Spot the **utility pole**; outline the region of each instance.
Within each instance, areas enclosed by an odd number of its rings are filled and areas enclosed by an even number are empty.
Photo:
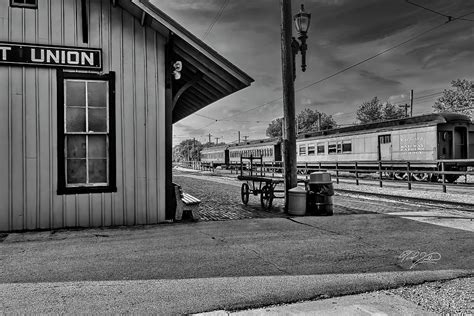
[[[399,107],[401,107],[405,109],[405,117],[408,117],[408,109],[409,105],[407,104],[403,105],[399,105]]]
[[[210,132],[208,136],[209,138],[208,142],[211,143],[211,135]]]
[[[285,191],[285,212],[288,212],[289,190],[297,186],[296,146],[295,111],[294,69],[293,60],[292,35],[293,20],[292,19],[291,0],[281,0],[281,47],[282,69],[283,99],[284,127],[283,149],[284,169]]]
[[[241,139],[240,135],[240,131],[238,131],[238,144],[240,144],[240,139]]]
[[[323,129],[321,128],[322,122],[321,114],[319,111],[318,113],[318,131],[320,131]]]
[[[414,97],[413,99],[414,93],[413,89],[411,90],[410,99],[410,117],[414,116],[413,115],[413,105]]]
[[[192,154],[193,161],[194,160],[195,148],[195,138],[193,138]]]
[[[218,142],[219,138],[218,137],[214,138],[216,139],[216,145],[218,145]]]

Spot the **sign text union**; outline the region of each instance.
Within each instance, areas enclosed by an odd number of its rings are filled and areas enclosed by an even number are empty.
[[[97,70],[102,70],[102,49],[68,47],[58,46],[53,46],[26,44],[17,44],[0,42],[0,64],[4,64],[24,66],[43,66],[52,67],[81,68]]]

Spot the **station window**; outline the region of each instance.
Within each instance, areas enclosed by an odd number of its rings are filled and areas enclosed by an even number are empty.
[[[337,146],[336,142],[332,143],[329,143],[328,146],[328,154],[336,154],[337,152]]]
[[[71,73],[58,70],[58,178],[58,194],[67,194],[105,192],[116,192],[115,147],[115,74],[112,72],[108,74],[101,75],[81,73]]]
[[[318,143],[317,146],[317,153],[318,155],[322,155],[325,154],[325,148],[324,144],[320,143]]]
[[[315,146],[314,144],[310,144],[309,146],[308,144],[308,155],[315,155]]]
[[[10,0],[10,4],[12,7],[16,7],[31,8],[36,9],[38,5],[37,2],[37,0]]]
[[[299,149],[299,155],[301,156],[306,155],[306,146],[300,146]]]
[[[344,153],[348,153],[352,151],[352,145],[350,141],[344,141],[342,144],[342,152]]]

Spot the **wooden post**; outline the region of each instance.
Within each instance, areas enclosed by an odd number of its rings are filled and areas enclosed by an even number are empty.
[[[442,170],[441,168],[442,174],[442,182],[443,192],[446,193],[446,187],[445,180],[446,182],[445,175],[445,166],[444,162],[445,161],[441,162],[441,164]]]
[[[359,185],[358,173],[357,168],[358,170],[358,164],[359,163],[355,162],[355,173],[356,181],[356,185]]]
[[[410,164],[409,160],[408,162],[407,160],[407,176],[408,190],[411,190],[412,189],[411,182]]]
[[[383,184],[382,175],[382,163],[383,162],[379,161],[379,169],[378,167],[379,171],[379,185],[382,189]]]
[[[293,53],[291,44],[292,40],[292,30],[293,26],[291,4],[291,0],[281,0],[281,47],[282,69],[283,101],[284,125],[285,138],[283,142],[284,148],[285,204],[285,213],[288,209],[288,204],[289,190],[297,186],[296,155],[296,142],[295,119],[295,102],[294,98],[295,94],[294,87],[293,68],[294,66],[292,60]]]

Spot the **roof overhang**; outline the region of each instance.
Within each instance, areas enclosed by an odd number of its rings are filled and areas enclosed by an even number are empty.
[[[172,40],[171,64],[166,66],[170,68],[175,61],[181,61],[183,66],[180,80],[173,80],[173,123],[178,121],[223,98],[250,85],[254,80],[175,21],[147,0],[116,0],[114,1],[139,19],[142,23],[148,25],[162,34]]]

